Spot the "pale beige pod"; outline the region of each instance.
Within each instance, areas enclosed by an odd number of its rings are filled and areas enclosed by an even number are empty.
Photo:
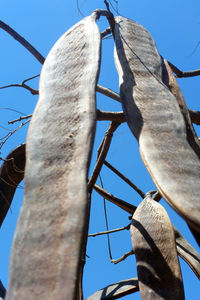
[[[142,300],[184,300],[184,292],[181,272],[176,247],[176,243],[174,234],[174,230],[166,211],[160,204],[156,202],[148,195],[140,204],[134,214],[132,219],[131,230],[131,236],[133,248],[136,258],[140,294]]]
[[[99,30],[95,22],[96,12],[81,21],[70,29],[59,39],[50,52],[44,64],[41,74],[39,100],[32,119],[27,140],[27,163],[25,173],[25,196],[14,240],[11,258],[9,287],[6,298],[8,300],[34,300],[38,299],[49,300],[65,300],[75,299],[77,292],[77,283],[79,276],[88,224],[90,203],[88,198],[87,187],[88,170],[95,132],[96,116],[95,89],[99,71],[101,38]]]
[[[115,28],[115,59],[116,65],[119,75],[120,93],[122,105],[126,116],[129,127],[139,142],[139,146],[142,159],[159,190],[170,205],[194,228],[200,232],[200,163],[199,159],[187,141],[185,123],[178,104],[175,98],[166,86],[162,81],[163,61],[158,52],[154,41],[148,31],[143,27],[137,23],[123,17],[117,17]]]

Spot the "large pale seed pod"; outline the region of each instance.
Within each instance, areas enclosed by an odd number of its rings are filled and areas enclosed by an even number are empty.
[[[95,131],[96,115],[95,92],[99,69],[100,59],[100,46],[101,42],[99,30],[95,22],[96,16],[95,13],[81,21],[64,34],[52,48],[43,66],[40,83],[40,97],[31,122],[27,140],[27,161],[25,173],[25,196],[14,240],[11,257],[9,286],[6,298],[8,300],[34,300],[38,299],[49,300],[64,300],[75,299],[77,292],[77,283],[80,273],[88,226],[90,202],[88,198],[87,187],[88,169]]]
[[[174,229],[164,208],[158,203],[152,200],[150,196],[147,196],[138,207],[133,216],[131,227],[131,236],[133,248],[136,257],[139,287],[142,300],[159,300],[163,299],[170,300],[180,300],[184,299],[184,292],[181,272],[177,253],[174,233]]]
[[[143,27],[137,23],[123,17],[117,17],[115,28],[115,60],[120,80],[120,93],[122,104],[127,120],[129,127],[139,142],[139,146],[142,159],[162,195],[168,202],[181,216],[185,218],[190,225],[198,231],[200,231],[200,186],[199,182],[200,174],[200,162],[198,157],[189,144],[187,140],[185,123],[178,104],[175,98],[166,86],[162,81],[163,61],[158,52],[155,43],[148,31]]]

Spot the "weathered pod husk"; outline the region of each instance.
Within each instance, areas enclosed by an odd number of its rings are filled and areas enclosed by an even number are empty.
[[[95,22],[96,14],[85,18],[74,26],[59,39],[50,52],[44,64],[41,75],[39,92],[40,96],[29,129],[27,141],[27,160],[25,172],[25,196],[16,231],[11,256],[9,288],[5,299],[10,300],[34,300],[38,299],[49,300],[66,300],[75,299],[78,289],[78,283],[85,247],[88,226],[90,203],[88,198],[87,185],[88,171],[95,132],[96,116],[95,89],[99,71],[100,59],[100,49],[101,43],[100,32]]]
[[[112,299],[117,299],[136,292],[139,291],[138,281],[137,278],[130,278],[132,279],[128,279],[117,282],[103,288],[99,290],[87,298],[87,300],[102,300],[107,299],[105,300]]]
[[[187,140],[185,123],[178,104],[175,98],[162,80],[163,70],[163,61],[158,52],[154,41],[148,31],[143,27],[137,23],[123,17],[117,17],[115,28],[115,60],[119,75],[121,101],[129,127],[139,142],[139,146],[142,159],[156,185],[164,198],[195,230],[200,231],[200,187],[199,183],[200,173],[200,162],[198,157],[189,144]]]
[[[158,203],[147,196],[138,207],[132,218],[131,233],[132,243],[136,258],[139,286],[141,298],[143,300],[156,300],[160,299],[173,300],[177,300],[184,299],[184,292],[181,272],[177,252],[173,226],[172,225],[165,209]]]
[[[10,152],[5,159],[2,164],[0,170],[0,227],[1,227],[5,218],[10,207],[17,187],[24,177],[25,157],[25,144],[21,144]]]
[[[200,255],[189,243],[175,227],[174,228],[176,242],[177,252],[180,257],[186,262],[198,278],[199,280],[200,278]]]

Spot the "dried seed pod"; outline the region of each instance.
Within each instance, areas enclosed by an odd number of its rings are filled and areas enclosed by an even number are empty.
[[[139,291],[138,281],[137,278],[130,278],[132,279],[128,279],[120,281],[116,283],[114,283],[99,290],[87,298],[87,300],[96,300],[117,299],[136,292]]]
[[[17,147],[9,153],[5,160],[4,161],[0,169],[0,228],[6,216],[11,204],[17,187],[23,179],[24,178],[25,156],[25,144],[21,144],[21,145]]]
[[[174,227],[175,236],[177,249],[178,254],[190,267],[199,279],[200,279],[200,255],[188,242],[176,228]]]
[[[166,211],[160,204],[152,200],[150,196],[147,196],[138,207],[133,216],[131,227],[131,235],[133,248],[136,257],[138,277],[141,299],[156,300],[160,299],[173,300],[177,300],[184,299],[184,292],[182,279],[175,241],[174,230]]]
[[[200,162],[198,157],[189,144],[187,140],[185,123],[178,104],[175,98],[163,82],[162,77],[163,61],[158,52],[153,39],[147,30],[137,23],[123,17],[117,17],[115,28],[115,59],[120,79],[120,93],[122,104],[127,120],[129,126],[139,143],[140,151],[143,161],[162,195],[173,208],[194,228],[200,232],[200,187],[199,183],[200,173]]]
[[[95,22],[96,18],[96,12],[74,26],[59,39],[50,52],[43,66],[40,83],[40,97],[31,122],[27,142],[27,163],[25,173],[25,197],[16,232],[11,256],[10,279],[6,300],[16,299],[25,300],[42,299],[46,300],[55,299],[59,300],[70,299],[75,299],[77,291],[77,282],[79,278],[88,226],[90,202],[88,198],[87,185],[88,169],[95,131],[96,117],[95,90],[99,71],[101,38],[99,30]]]

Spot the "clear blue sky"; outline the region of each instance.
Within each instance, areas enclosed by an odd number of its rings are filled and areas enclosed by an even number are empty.
[[[158,48],[161,55],[183,70],[190,70],[200,68],[199,58],[200,54],[200,46],[192,56],[191,54],[200,39],[200,0],[175,0],[162,1],[158,0],[119,0],[119,14],[135,20],[147,28],[151,33],[156,42]],[[77,9],[76,0],[36,0],[32,1],[20,0],[0,0],[0,19],[11,26],[37,48],[42,55],[46,56],[57,39],[68,29],[82,18]],[[137,276],[135,260],[133,255],[125,261],[115,266],[109,262],[108,249],[105,236],[89,238],[87,250],[88,257],[85,269],[84,286],[85,298],[97,290],[111,283]],[[137,143],[126,125],[122,125],[115,134],[107,160],[122,172],[145,192],[155,188],[153,183],[140,158]],[[25,79],[40,73],[41,69],[39,62],[11,37],[0,29],[1,46],[0,51],[0,86],[21,82]],[[3,108],[10,108],[15,109],[25,114],[31,114],[37,101],[37,96],[32,96],[28,91],[18,88],[10,88],[0,91],[0,125],[10,129],[16,128],[17,124],[11,126],[6,123],[22,115]],[[11,208],[0,231],[0,278],[7,288],[9,257],[12,240],[23,196],[23,183],[17,191]],[[113,43],[111,39],[103,40],[102,64],[99,83],[118,92],[118,79],[113,60]],[[138,206],[141,200],[139,196],[119,179],[104,167],[102,173],[104,188],[116,196]],[[200,109],[199,101],[200,77],[181,79],[179,82],[186,100],[188,107],[196,110]],[[105,230],[105,219],[103,211],[103,201],[95,192],[93,195],[90,228],[90,233]],[[199,281],[187,265],[180,259],[185,289],[186,299],[199,299]],[[118,258],[131,249],[130,233],[126,232],[116,233],[111,236],[111,243],[113,258]],[[110,229],[125,226],[129,222],[127,214],[113,205],[107,204]],[[198,247],[187,227],[180,217],[162,200],[161,202],[167,210],[173,223],[198,251]],[[1,157],[5,158],[12,148],[25,141],[27,128],[22,128],[4,145],[1,151]],[[84,15],[90,15],[95,8],[106,8],[102,0],[80,0],[81,10]],[[98,94],[97,99],[98,109],[120,111],[120,104],[111,99],[102,96]],[[96,151],[109,122],[98,123],[91,170],[95,164]],[[102,30],[109,26],[106,21],[100,20],[98,24]],[[0,139],[8,132],[0,126]],[[126,298],[140,299],[139,293]],[[32,82],[33,87],[38,88],[38,79]],[[116,1],[112,1],[114,6]]]

